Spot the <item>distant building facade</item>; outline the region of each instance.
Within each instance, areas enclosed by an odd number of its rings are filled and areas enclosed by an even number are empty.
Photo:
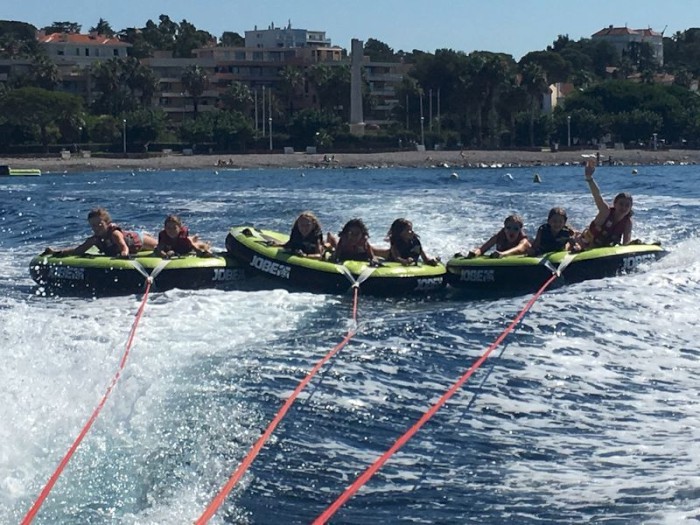
[[[631,43],[636,43],[640,44],[645,43],[649,45],[656,63],[662,67],[664,62],[663,51],[663,34],[654,31],[650,29],[630,29],[626,27],[614,27],[610,26],[595,33],[590,37],[594,40],[603,41],[610,43],[620,56],[629,51]]]
[[[131,44],[122,41],[117,38],[100,35],[96,33],[83,34],[54,33],[47,35],[40,32],[37,38],[39,44],[46,52],[50,59],[58,65],[65,63],[81,66],[89,65],[97,61],[104,61],[113,58],[126,58]]]
[[[316,31],[292,28],[290,21],[287,26],[283,28],[275,27],[273,23],[266,30],[258,30],[257,27],[251,31],[245,31],[245,48],[261,48],[265,49],[280,48],[326,47],[332,47],[330,39],[327,40],[325,31]]]

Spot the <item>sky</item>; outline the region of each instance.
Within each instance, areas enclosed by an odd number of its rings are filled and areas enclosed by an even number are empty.
[[[40,28],[58,21],[77,22],[86,34],[103,17],[116,31],[130,27],[143,27],[149,19],[157,23],[161,13],[178,23],[185,20],[219,38],[225,30],[244,35],[245,30],[265,29],[273,22],[276,28],[286,26],[290,21],[293,28],[324,31],[333,44],[348,49],[353,38],[365,41],[369,38],[379,39],[395,50],[432,52],[444,48],[468,53],[476,50],[508,53],[518,60],[527,52],[543,50],[562,34],[573,40],[585,38],[610,25],[635,29],[650,28],[667,36],[700,25],[700,0],[589,0],[578,2],[567,0],[228,0],[0,0],[0,20],[16,20],[30,23]]]

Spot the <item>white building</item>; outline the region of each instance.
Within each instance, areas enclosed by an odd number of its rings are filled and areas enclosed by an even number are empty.
[[[283,28],[276,28],[273,23],[265,30],[258,30],[257,25],[253,31],[245,31],[245,48],[263,48],[267,49],[278,48],[323,47],[331,47],[331,40],[327,39],[325,31],[312,31],[304,29],[293,29],[290,21],[287,27]]]

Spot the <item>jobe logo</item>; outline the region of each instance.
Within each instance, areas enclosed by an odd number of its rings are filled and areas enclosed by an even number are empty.
[[[231,281],[243,280],[245,276],[244,269],[234,269],[222,268],[220,269],[214,269],[214,273],[212,281],[222,282]]]
[[[460,278],[461,281],[474,282],[491,282],[495,281],[495,270],[486,270],[465,269],[461,271]]]
[[[431,278],[418,278],[417,283],[415,290],[419,291],[432,290],[437,289],[441,287],[443,283],[442,277],[435,277]]]
[[[651,262],[655,262],[656,258],[655,254],[645,254],[643,255],[630,256],[623,258],[622,265],[622,270],[626,271],[630,271],[632,270],[641,264]]]
[[[290,278],[291,267],[262,258],[256,255],[253,258],[250,265],[255,268],[266,273],[286,279]]]
[[[77,268],[61,266],[51,266],[49,269],[49,276],[55,278],[71,280],[84,280],[84,268]]]

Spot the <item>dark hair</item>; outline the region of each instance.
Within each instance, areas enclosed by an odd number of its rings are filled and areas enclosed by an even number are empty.
[[[552,208],[551,208],[548,214],[548,220],[552,218],[554,216],[560,216],[564,217],[565,221],[568,219],[567,214],[564,208],[558,207],[554,207]]]
[[[350,229],[355,228],[360,228],[363,238],[369,238],[369,233],[367,228],[362,220],[358,218],[356,218],[348,221],[339,233],[340,238],[341,237],[348,233]]]
[[[626,192],[622,192],[618,194],[617,194],[614,200],[613,204],[616,204],[619,200],[624,199],[628,199],[630,202],[631,207],[633,204],[633,199],[630,193]],[[631,208],[630,211],[628,215],[630,218],[633,214],[633,210]]]
[[[164,224],[166,224],[169,222],[171,222],[175,224],[180,227],[184,226],[179,216],[172,214],[171,214],[166,217]]]
[[[304,217],[308,219],[312,222],[314,226],[310,234],[310,236],[314,237],[322,235],[322,228],[320,223],[318,219],[313,212],[309,211],[304,211],[298,216],[293,225],[292,230],[292,236],[295,232],[301,237],[298,227],[298,222],[300,218]]]
[[[394,220],[387,234],[389,242],[393,244],[395,242],[400,238],[400,236],[407,228],[410,229],[413,227],[412,222],[404,218],[400,218],[395,220]]]
[[[521,216],[517,214],[512,214],[508,216],[507,216],[505,220],[504,221],[504,226],[511,222],[518,224],[521,228],[525,225]]]
[[[108,223],[113,222],[110,215],[105,208],[98,207],[90,210],[88,214],[87,219],[89,220],[94,217],[98,217],[104,221]]]

